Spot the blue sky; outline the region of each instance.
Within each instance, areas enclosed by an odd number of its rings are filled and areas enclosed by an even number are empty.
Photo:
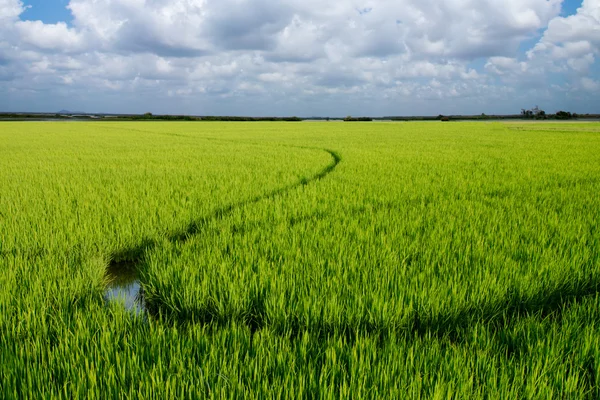
[[[67,8],[68,0],[35,0],[33,1],[24,1],[23,3],[30,7],[21,15],[21,19],[26,20],[40,20],[45,23],[52,24],[59,22],[65,22],[70,24],[73,18],[69,9]]]
[[[434,1],[412,0],[333,0],[325,4],[319,0],[120,0],[104,1],[82,0],[0,0],[0,93],[0,111],[54,111],[65,108],[94,112],[152,112],[157,113],[275,115],[373,115],[513,113],[536,104],[550,112],[563,109],[581,112],[600,112],[600,68],[597,60],[600,49],[600,0],[444,0]]]
[[[582,6],[582,0],[567,0],[562,3],[562,10],[561,15],[564,16],[573,15],[575,14],[577,9]]]

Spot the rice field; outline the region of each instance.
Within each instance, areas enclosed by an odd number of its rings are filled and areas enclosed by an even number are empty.
[[[517,398],[600,399],[600,123],[270,123],[100,122],[92,123],[0,122],[0,398],[9,398]],[[122,299],[106,296],[114,279],[108,271],[126,268],[140,289],[135,310]]]

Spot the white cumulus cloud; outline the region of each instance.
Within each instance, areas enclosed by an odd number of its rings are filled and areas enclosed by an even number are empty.
[[[592,96],[599,77],[587,77],[596,62],[600,41],[600,0],[585,0],[575,16],[560,17],[562,0],[334,0],[327,2],[312,0],[71,0],[67,5],[74,18],[70,23],[46,24],[40,21],[21,21],[25,7],[19,0],[0,0],[0,90],[11,95],[0,101],[0,108],[21,108],[35,101],[41,109],[60,101],[71,101],[90,108],[130,107],[125,111],[147,111],[152,104],[164,112],[209,113],[336,113],[343,115],[363,110],[376,114],[389,114],[405,108],[405,113],[449,112],[479,112],[478,107],[487,106],[489,111],[508,112],[516,92],[527,102],[553,74],[576,74],[569,88],[578,88]],[[521,42],[540,37],[526,57],[518,52]],[[501,104],[504,98],[504,109],[492,110]]]

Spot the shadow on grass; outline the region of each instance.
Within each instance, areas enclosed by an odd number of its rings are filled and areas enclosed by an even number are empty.
[[[268,291],[265,287],[251,290],[245,306],[238,314],[224,314],[221,307],[209,299],[206,304],[199,304],[193,308],[174,310],[159,302],[150,305],[148,312],[156,318],[168,324],[176,325],[199,324],[223,327],[233,323],[247,326],[251,333],[266,329],[285,338],[294,339],[306,333],[317,339],[344,338],[349,344],[361,337],[374,337],[382,342],[391,337],[399,338],[408,341],[418,338],[434,338],[447,340],[451,343],[459,344],[468,339],[470,330],[476,325],[484,325],[488,331],[499,332],[516,325],[523,318],[533,317],[540,321],[547,320],[559,323],[573,305],[587,298],[600,295],[600,277],[594,276],[586,280],[559,283],[550,287],[543,287],[534,293],[520,294],[515,290],[508,290],[505,296],[477,307],[469,307],[458,309],[451,313],[428,314],[426,310],[416,310],[411,313],[399,324],[393,325],[388,321],[371,320],[366,313],[363,319],[333,322],[317,319],[308,324],[303,316],[289,316],[283,321],[275,321],[270,317],[267,307]],[[508,355],[522,353],[520,340],[496,338],[507,350]]]

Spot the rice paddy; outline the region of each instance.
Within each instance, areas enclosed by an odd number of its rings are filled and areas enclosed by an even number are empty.
[[[0,123],[0,398],[168,398],[600,398],[600,123],[304,123],[120,122],[74,123]]]

